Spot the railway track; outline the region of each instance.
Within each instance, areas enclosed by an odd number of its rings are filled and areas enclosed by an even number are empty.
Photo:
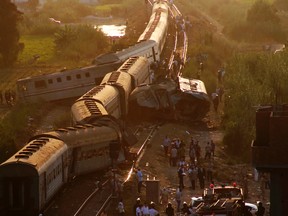
[[[134,168],[138,163],[145,151],[146,146],[148,145],[154,133],[158,126],[157,124],[146,127],[137,127],[134,133],[137,134],[138,142],[131,150],[135,155],[135,159],[132,164],[122,169],[122,168],[111,170],[105,174],[96,173],[86,176],[82,176],[72,181],[56,198],[44,212],[45,216],[66,215],[83,216],[100,215],[105,210],[109,209],[109,206],[114,199],[112,198],[117,198],[117,190],[113,190],[113,183],[117,182],[117,186],[121,186],[118,183],[121,182],[122,188],[125,183],[129,181],[134,171]],[[67,206],[67,199],[71,201],[70,206]],[[81,191],[81,197],[76,197],[80,190]],[[119,180],[121,179],[122,181],[115,181],[115,179]]]

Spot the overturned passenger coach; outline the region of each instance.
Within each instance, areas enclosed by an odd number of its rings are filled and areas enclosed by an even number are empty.
[[[159,117],[188,120],[200,120],[206,115],[209,110],[210,106],[210,99],[206,91],[205,85],[201,80],[178,77],[178,83],[170,79],[166,79],[160,82],[155,84],[138,86],[131,94],[129,101],[130,108],[129,108],[131,116],[141,116],[150,118]]]

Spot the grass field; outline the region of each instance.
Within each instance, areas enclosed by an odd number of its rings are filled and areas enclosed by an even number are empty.
[[[18,59],[19,63],[23,64],[27,63],[29,64],[35,55],[39,55],[40,57],[37,62],[50,62],[53,58],[55,53],[54,44],[54,38],[51,34],[51,36],[43,35],[23,35],[20,40],[20,42],[24,43],[25,46],[23,52],[20,54]]]

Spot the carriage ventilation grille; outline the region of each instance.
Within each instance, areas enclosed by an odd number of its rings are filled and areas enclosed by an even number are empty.
[[[133,57],[129,58],[126,62],[117,70],[123,72],[128,72],[129,68],[130,70],[131,68],[137,60],[139,57]]]
[[[85,104],[88,110],[91,114],[92,115],[102,115],[102,114],[96,103],[93,101],[85,101]]]
[[[50,140],[47,138],[40,138],[38,139],[37,139],[32,142],[27,146],[26,147],[26,148],[21,151],[16,155],[15,156],[16,159],[27,159],[31,156],[37,151]]]
[[[98,86],[97,86],[92,89],[85,94],[84,93],[83,98],[90,98],[97,94],[99,92],[104,89],[105,85],[100,85]]]
[[[120,75],[120,72],[116,71],[117,72],[112,72],[108,80],[108,82],[115,82],[113,83],[117,82],[118,79]]]
[[[161,13],[161,8],[159,8],[156,13],[155,16],[155,17],[150,27],[147,32],[146,32],[144,36],[144,40],[148,40],[151,36],[152,34],[155,30],[159,22]]]

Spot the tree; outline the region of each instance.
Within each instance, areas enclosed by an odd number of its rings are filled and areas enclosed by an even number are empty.
[[[247,15],[247,21],[253,23],[258,23],[267,22],[271,23],[276,24],[278,25],[280,22],[280,20],[276,13],[276,9],[271,5],[270,5],[262,0],[257,0],[254,5],[248,10]]]
[[[27,6],[31,11],[36,12],[37,8],[39,4],[39,0],[28,0],[27,5]]]
[[[21,48],[20,49],[19,36],[19,32],[17,28],[17,24],[19,20],[20,21],[22,17],[22,12],[18,11],[16,5],[10,2],[12,1],[8,0],[1,0],[0,3],[0,58],[2,55],[2,62],[0,62],[0,66],[4,67],[11,66],[12,66],[15,61],[17,60],[18,54]]]

